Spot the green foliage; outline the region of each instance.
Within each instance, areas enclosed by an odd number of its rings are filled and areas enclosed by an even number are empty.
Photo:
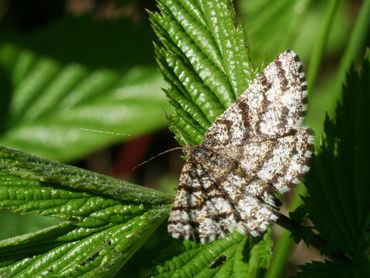
[[[200,144],[203,140],[203,134],[210,125],[248,86],[250,82],[255,76],[255,72],[249,60],[248,51],[243,28],[237,21],[230,1],[184,1],[162,0],[158,2],[160,13],[150,13],[151,21],[161,43],[156,46],[156,55],[158,63],[163,75],[171,87],[165,91],[174,109],[173,113],[169,116],[171,128],[179,142],[185,145]],[[236,241],[227,238],[206,246],[196,246],[192,249],[167,262],[164,266],[158,268],[160,277],[169,277],[175,273],[181,277],[193,277],[197,275],[208,278],[216,273],[218,277],[228,277],[237,273],[237,269],[244,269],[243,273],[253,272],[257,267],[267,267],[267,264],[253,264],[254,256],[248,257],[245,261],[237,254],[247,246],[248,240]],[[271,244],[267,236],[259,244],[269,247],[258,254],[265,262],[269,261]],[[216,268],[208,267],[218,260],[226,260],[223,264]],[[200,264],[199,257],[205,257]]]
[[[184,241],[181,253],[170,260],[165,262],[163,266],[157,266],[157,272],[154,277],[179,277],[254,277],[258,268],[264,267],[268,267],[272,256],[271,247],[270,233],[266,233],[264,238],[248,238],[244,237],[238,233],[234,232],[225,238],[221,240],[202,246],[189,241]]]
[[[308,194],[304,199],[305,206],[299,210],[301,215],[303,210],[313,223],[323,241],[320,251],[325,254],[341,253],[345,256],[337,257],[338,261],[331,264],[315,264],[302,268],[309,273],[315,268],[329,271],[336,264],[343,263],[343,271],[348,274],[366,272],[370,276],[370,258],[368,252],[370,245],[370,237],[369,233],[370,225],[370,174],[368,170],[370,166],[370,129],[370,95],[368,89],[370,85],[370,61],[368,57],[359,72],[352,68],[347,76],[347,82],[343,89],[342,100],[337,106],[335,119],[327,118],[325,122],[325,130],[320,148],[312,160],[311,165],[312,169],[308,175],[306,183]],[[339,277],[366,277],[353,275],[347,276],[343,275]],[[308,239],[308,244],[312,243]]]
[[[191,145],[201,143],[205,131],[216,118],[247,88],[255,73],[249,61],[248,51],[242,26],[237,22],[231,2],[227,0],[219,1],[186,1],[162,0],[158,2],[160,13],[151,13],[150,16],[153,27],[161,43],[156,48],[157,61],[164,76],[171,86],[165,91],[175,111],[170,116],[171,129],[175,134],[178,141],[184,145]]]
[[[132,276],[124,267],[157,229],[159,234],[140,251],[155,254],[161,249],[151,274],[159,277],[260,277],[264,267],[269,269],[272,259],[272,243],[269,232],[262,237],[250,238],[234,232],[224,239],[206,245],[169,239],[164,223],[171,206],[171,197],[163,193],[13,150],[0,147],[0,208],[22,214],[50,217],[58,223],[41,230],[0,241],[0,276],[35,277],[59,277],[82,276],[91,277]],[[88,16],[78,20],[68,19],[28,36],[3,36],[0,48],[0,133],[0,144],[9,146],[61,160],[75,159],[103,146],[122,139],[113,132],[135,135],[155,129],[164,124],[163,110],[167,104],[157,90],[163,83],[153,67],[148,48],[152,38],[147,29],[138,29],[128,22],[112,23],[113,36],[122,38],[110,42],[105,27],[97,23],[90,29]],[[242,14],[247,14],[246,26],[252,49],[248,48],[246,37],[229,0],[158,0],[159,12],[149,12],[152,25],[159,39],[155,46],[156,61],[170,87],[164,90],[173,108],[168,116],[171,129],[182,146],[202,143],[204,133],[211,124],[248,86],[264,63],[286,48],[302,47],[308,56],[318,29],[311,24],[318,22],[320,4],[308,0],[288,1],[245,1],[240,5]],[[303,240],[327,256],[332,261],[314,262],[301,266],[295,277],[369,277],[370,181],[369,112],[370,63],[368,58],[359,73],[351,69],[335,119],[327,118],[322,143],[312,161],[312,169],[307,178],[308,196],[304,197],[305,204],[292,215],[292,219],[280,217],[278,223],[289,229],[297,241]],[[153,265],[136,257],[142,275]],[[314,227],[299,226],[304,217],[308,217]],[[112,134],[90,133],[80,128],[107,131]],[[334,29],[345,29],[346,22],[340,22]],[[328,46],[341,45],[341,38]],[[129,271],[138,270],[133,263]],[[279,270],[269,275],[280,276]],[[311,35],[302,31],[311,28]],[[256,65],[251,64],[249,51]],[[328,27],[324,34],[334,30]],[[142,31],[144,39],[137,35]],[[288,254],[289,247],[282,252]],[[276,260],[281,264],[287,261]]]
[[[54,274],[59,277],[79,275],[83,274],[92,277],[110,276],[117,272],[138,249],[167,216],[170,206],[170,199],[166,194],[73,167],[32,156],[5,148],[0,148],[0,207],[24,214],[34,214],[57,217],[63,222],[35,233],[19,236],[11,239],[0,241],[0,257],[1,263],[0,274],[7,277],[16,275],[20,277],[26,276],[32,272],[32,276],[42,277]]]
[[[79,20],[65,20],[46,30],[21,38],[5,38],[15,43],[4,43],[0,45],[1,98],[0,144],[47,157],[52,159],[69,160],[80,158],[104,146],[159,128],[165,124],[164,110],[168,104],[159,89],[164,83],[149,60],[143,54],[134,62],[129,50],[135,47],[142,49],[132,44],[143,45],[142,39],[132,34],[130,42],[125,44],[112,42],[112,49],[101,54],[103,47],[99,42],[104,42],[106,47],[109,41],[104,39],[105,27],[95,23],[94,28],[88,32],[87,24],[88,20],[86,18]],[[113,63],[118,58],[106,56],[112,53],[120,54],[122,59],[126,59],[124,65],[119,69]],[[113,69],[101,68],[98,64],[101,58],[106,58],[105,65],[109,65]],[[66,53],[73,53],[80,56],[72,62],[67,59]],[[125,27],[128,31],[133,32],[138,30],[126,23],[119,27]],[[63,52],[54,43],[62,43],[55,36],[63,37]],[[115,47],[125,45],[120,51],[115,51]],[[23,45],[34,50],[25,49],[16,45]],[[121,32],[126,29],[118,29],[118,24],[113,27]],[[83,34],[76,38],[77,30]],[[86,46],[89,41],[95,47]],[[127,55],[122,58],[125,48]],[[86,39],[82,45],[78,41]],[[43,53],[43,55],[35,53],[35,51]],[[91,59],[98,55],[99,59]],[[147,44],[150,48],[150,39]]]

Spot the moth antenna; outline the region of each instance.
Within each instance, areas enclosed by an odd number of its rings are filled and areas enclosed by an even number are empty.
[[[142,162],[134,167],[131,171],[135,171],[136,169],[137,168],[157,158],[162,155],[170,152],[176,150],[182,150],[185,148],[181,147],[176,147],[169,149],[165,151],[161,152],[158,154]]]
[[[122,133],[116,132],[106,131],[93,129],[85,128],[79,128],[80,130],[85,131],[93,132],[98,133],[114,135],[121,136],[130,136],[130,137],[133,135],[129,134]]]

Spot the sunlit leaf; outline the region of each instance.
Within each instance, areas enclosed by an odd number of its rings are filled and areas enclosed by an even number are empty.
[[[62,64],[48,57],[39,56],[27,50],[21,49],[9,44],[3,44],[0,48],[0,64],[8,79],[2,78],[2,82],[9,86],[2,86],[2,90],[8,88],[1,95],[4,110],[3,121],[0,140],[0,144],[59,160],[65,160],[76,159],[108,144],[156,129],[165,124],[166,120],[163,112],[167,105],[164,97],[159,88],[163,83],[153,67],[134,67],[123,72],[104,69],[92,70],[78,64]]]
[[[150,13],[150,19],[160,41],[156,49],[157,62],[166,80],[170,83],[171,87],[165,91],[172,104],[174,113],[170,114],[171,129],[176,135],[177,140],[183,145],[201,144],[204,132],[210,125],[241,93],[245,91],[255,75],[255,72],[249,61],[248,52],[243,28],[237,21],[231,1],[226,0],[220,1],[186,1],[160,0],[158,6],[161,13]]]
[[[0,153],[0,208],[10,210],[24,214],[34,214],[57,217],[61,223],[34,233],[20,236],[0,241],[0,273],[4,276],[23,276],[44,277],[49,275],[64,276],[87,275],[103,277],[115,274],[138,249],[168,215],[171,199],[166,194],[80,169],[32,156],[9,149],[1,148]]]
[[[163,264],[163,266],[158,266],[156,277],[236,277],[254,277],[255,272],[260,268],[267,268],[272,257],[271,248],[270,233],[265,234],[264,238],[247,238],[236,232],[225,238],[206,245],[200,245],[187,241],[183,242],[183,251],[179,254]]]

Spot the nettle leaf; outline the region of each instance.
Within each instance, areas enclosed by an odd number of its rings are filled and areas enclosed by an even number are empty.
[[[166,123],[163,111],[167,104],[159,89],[163,83],[153,67],[133,67],[124,71],[101,69],[91,70],[79,64],[62,64],[48,57],[37,55],[27,50],[19,48],[11,44],[1,44],[0,49],[1,84],[5,84],[1,87],[2,118],[0,144],[47,157],[52,159],[65,160],[76,159],[104,146],[160,127]],[[92,129],[103,132],[94,132],[85,129]]]
[[[252,277],[256,270],[263,267],[266,268],[268,267],[272,258],[271,247],[270,233],[266,233],[264,237],[252,238],[247,238],[236,232],[229,235],[224,239],[201,246],[189,241],[183,241],[183,250],[181,254],[164,263],[163,265],[157,267],[157,273],[151,275],[155,277],[236,277]]]
[[[249,61],[247,47],[243,27],[237,22],[231,2],[227,0],[219,1],[194,1],[158,0],[159,13],[149,13],[152,25],[160,41],[156,48],[156,55],[158,64],[165,78],[171,86],[165,91],[173,107],[174,112],[169,116],[171,124],[170,128],[175,134],[178,141],[183,145],[194,145],[202,142],[204,132],[210,125],[241,93],[245,91],[256,73]]]
[[[155,45],[156,58],[160,69],[166,80],[170,85],[165,91],[174,109],[169,116],[171,129],[175,134],[177,140],[183,145],[193,145],[202,143],[204,134],[214,120],[248,88],[250,82],[256,76],[256,71],[249,61],[248,50],[243,27],[238,23],[231,1],[227,0],[217,1],[194,0],[190,1],[158,0],[159,13],[150,13],[150,18],[154,29],[159,39],[159,43]],[[168,277],[175,275],[182,277],[211,277],[216,274],[223,277],[238,275],[238,271],[244,275],[259,267],[267,267],[271,256],[271,243],[268,235],[257,242],[235,233],[234,235],[207,245],[190,244],[191,246],[158,269],[159,276]]]
[[[308,175],[306,184],[309,196],[305,198],[305,209],[321,236],[327,243],[320,251],[327,253],[327,250],[343,252],[348,259],[347,263],[352,262],[352,270],[361,265],[367,267],[363,269],[370,269],[369,259],[370,239],[370,171],[370,128],[370,96],[369,92],[370,82],[370,61],[368,57],[359,73],[353,67],[348,74],[346,84],[343,89],[342,101],[337,106],[335,119],[327,118],[325,122],[325,131],[320,149],[313,159],[311,165],[312,169]]]
[[[56,225],[31,234],[24,235],[0,241],[0,276],[37,277],[56,276],[60,277],[82,275],[90,277],[105,277],[114,275],[142,245],[145,241],[168,216],[171,200],[167,194],[59,163],[40,158],[6,148],[0,148],[0,208],[14,211],[23,214],[35,214],[55,217],[63,221]]]

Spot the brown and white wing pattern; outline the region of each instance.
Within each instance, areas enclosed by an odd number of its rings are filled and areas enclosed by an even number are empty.
[[[267,140],[256,143],[248,143],[243,146],[236,147],[222,149],[214,149],[201,145],[193,149],[188,160],[184,166],[173,208],[170,214],[168,225],[168,230],[172,237],[177,238],[193,239],[204,243],[223,237],[234,229],[244,234],[258,236],[266,230],[269,224],[277,220],[277,210],[274,200],[274,193],[278,192],[283,193],[289,190],[293,185],[298,183],[300,178],[308,171],[308,161],[311,155],[310,146],[311,134],[305,129],[300,129],[298,134],[282,137],[275,140]]]
[[[210,173],[207,169],[208,165],[203,166],[193,160],[185,164],[183,171],[180,178],[180,182],[178,190],[168,223],[168,231],[172,237],[196,240],[202,243],[209,242],[223,237],[233,230],[237,230],[244,234],[250,234],[256,236],[265,231],[268,225],[277,218],[273,200],[270,195],[265,193],[266,184],[257,179],[251,182],[249,187],[244,178],[230,172],[232,167],[225,171],[218,171]],[[234,163],[229,160],[229,166]]]
[[[270,190],[282,193],[287,193],[292,187],[300,182],[309,169],[308,165],[312,154],[312,148],[313,138],[311,132],[307,129],[302,128],[292,135],[282,137],[258,142],[250,142],[241,147],[244,151],[244,156],[239,158],[242,169],[246,172],[251,172],[255,174],[258,179],[265,183],[269,184],[274,189]]]
[[[245,92],[221,115],[216,120],[207,131],[204,138],[204,144],[210,146],[219,147],[223,147],[231,145],[235,146],[244,144],[246,140],[256,141],[257,140],[275,138],[288,134],[299,128],[304,118],[306,110],[307,85],[303,68],[298,56],[292,51],[289,50],[282,53],[260,73]]]
[[[188,153],[188,158],[183,168],[178,189],[168,223],[168,231],[172,237],[198,240],[204,243],[223,237],[234,229],[252,236],[258,236],[267,229],[268,225],[277,219],[277,210],[274,200],[274,194],[287,192],[293,185],[297,184],[309,169],[308,164],[311,153],[313,137],[308,128],[301,125],[306,109],[306,83],[301,64],[297,55],[289,50],[279,55],[254,81],[250,86],[214,123],[205,134],[204,143],[191,149]]]

